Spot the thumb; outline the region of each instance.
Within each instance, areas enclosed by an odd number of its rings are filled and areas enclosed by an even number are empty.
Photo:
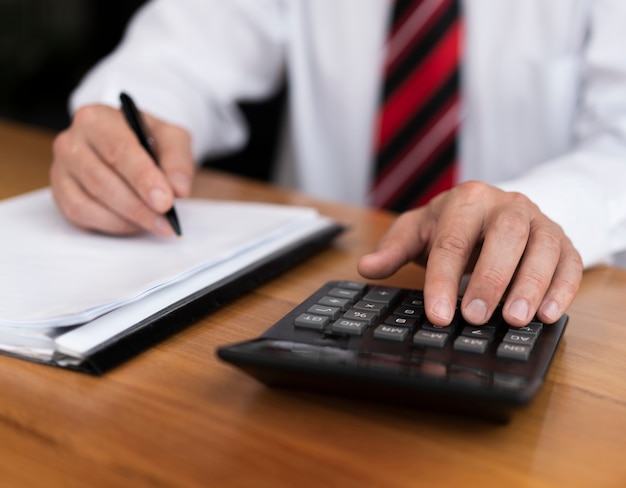
[[[366,278],[378,279],[390,276],[406,264],[415,260],[423,254],[427,245],[427,241],[422,234],[425,212],[421,208],[400,215],[381,239],[375,251],[360,258],[357,267],[360,274]]]

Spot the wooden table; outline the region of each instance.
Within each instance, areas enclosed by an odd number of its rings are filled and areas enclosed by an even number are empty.
[[[474,419],[308,394],[268,389],[215,358],[216,346],[257,336],[323,282],[334,278],[359,279],[355,266],[358,256],[371,249],[392,219],[388,215],[359,208],[320,202],[300,195],[218,173],[206,172],[196,178],[194,196],[316,205],[323,212],[351,225],[351,229],[326,251],[195,324],[100,378],[0,356],[0,485],[5,486],[73,486],[330,487],[456,487],[460,486],[529,487],[626,487],[626,272],[607,267],[587,271],[578,297],[571,308],[569,326],[545,386],[531,406],[516,414],[507,426]],[[52,135],[47,132],[0,122],[0,199],[46,185]],[[409,267],[385,282],[401,286],[421,287],[423,275],[418,267]]]

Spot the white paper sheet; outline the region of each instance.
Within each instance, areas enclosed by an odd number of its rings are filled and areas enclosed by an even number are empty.
[[[302,224],[319,218],[317,212],[311,208],[264,204],[185,199],[176,202],[176,206],[183,231],[183,239],[165,239],[145,234],[131,237],[113,237],[82,231],[69,223],[59,214],[48,188],[0,202],[0,225],[2,229],[0,244],[0,326],[25,327],[69,326],[87,322],[121,306],[135,301],[168,285],[186,278],[201,270],[205,270],[288,233]]]

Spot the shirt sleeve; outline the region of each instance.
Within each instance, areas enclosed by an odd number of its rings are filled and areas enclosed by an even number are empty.
[[[142,7],[132,19],[119,46],[89,72],[70,98],[70,111],[74,111],[80,106],[93,103],[102,103],[117,107],[121,90],[131,94],[141,109],[157,117],[184,128],[191,133],[194,158],[198,159],[212,153],[219,153],[242,146],[247,138],[247,129],[237,105],[237,101],[254,100],[268,96],[279,87],[284,70],[284,27],[282,1],[275,0],[154,0]]]
[[[522,177],[500,183],[500,188],[525,194],[539,206],[545,214],[560,224],[582,256],[585,266],[611,262],[612,256],[626,250],[626,55],[623,48],[626,43],[626,32],[622,19],[626,18],[626,2],[619,0],[599,0],[591,3],[589,29],[586,47],[581,62],[581,88],[579,109],[573,122],[574,143],[571,151],[532,169]]]

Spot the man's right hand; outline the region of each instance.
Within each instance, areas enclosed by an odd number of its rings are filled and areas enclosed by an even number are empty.
[[[89,105],[81,108],[75,113],[71,126],[56,137],[53,146],[53,160],[50,172],[51,187],[57,204],[65,216],[76,225],[83,228],[111,234],[129,234],[147,231],[163,236],[173,236],[174,232],[163,214],[172,207],[175,197],[189,196],[194,168],[189,135],[184,129],[166,123],[146,114],[142,114],[155,141],[155,150],[160,164],[159,168],[141,145],[125,120],[121,111],[102,105]]]

